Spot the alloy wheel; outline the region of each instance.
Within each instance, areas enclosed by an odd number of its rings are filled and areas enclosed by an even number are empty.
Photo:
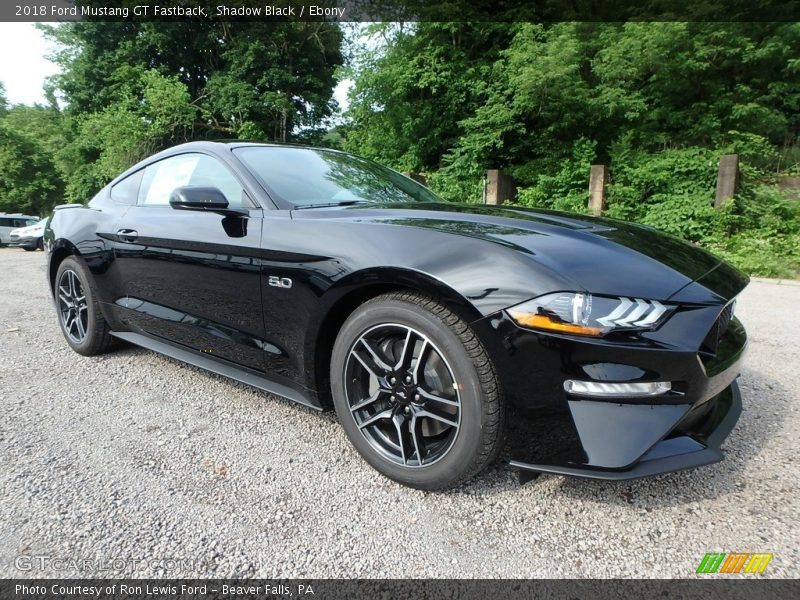
[[[443,354],[427,336],[408,326],[399,324],[382,324],[364,331],[351,347],[345,366],[345,391],[351,414],[362,435],[377,452],[394,463],[413,468],[426,467],[443,458],[451,448],[459,430],[461,418],[461,403],[456,380]]]
[[[58,284],[58,300],[59,313],[64,330],[72,341],[79,344],[86,338],[88,327],[88,308],[85,291],[77,274],[71,270],[65,270],[61,275]]]

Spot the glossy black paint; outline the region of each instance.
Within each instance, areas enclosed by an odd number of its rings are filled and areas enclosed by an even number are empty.
[[[115,331],[148,337],[221,364],[220,370],[239,369],[291,391],[284,394],[318,408],[327,404],[329,352],[338,327],[352,308],[365,299],[391,289],[412,288],[438,296],[471,325],[492,356],[512,412],[512,458],[517,467],[601,475],[606,472],[634,473],[636,463],[661,443],[691,466],[699,461],[683,442],[669,442],[683,436],[706,448],[702,433],[712,420],[710,407],[725,405],[747,344],[744,329],[734,320],[716,352],[701,352],[702,342],[723,309],[747,285],[748,278],[710,254],[645,227],[609,220],[513,207],[428,203],[359,205],[332,209],[294,210],[281,199],[273,199],[233,153],[237,144],[193,143],[168,150],[135,166],[99,193],[87,207],[57,209],[44,234],[49,252],[51,285],[59,261],[71,253],[85,261],[94,276],[103,312]],[[524,301],[553,291],[584,291],[599,295],[627,296],[680,304],[678,309],[659,330],[594,339],[539,333],[518,327],[503,310]],[[146,206],[111,198],[110,187],[162,158],[188,152],[203,153],[224,163],[239,179],[254,207],[236,214]],[[642,400],[591,401],[568,397],[562,386],[568,377],[601,381],[674,381],[674,391],[669,396]],[[271,278],[291,281],[291,287],[270,285]]]

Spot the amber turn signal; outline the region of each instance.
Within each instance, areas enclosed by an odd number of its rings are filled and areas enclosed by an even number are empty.
[[[510,309],[509,313],[516,323],[522,326],[527,327],[557,332],[597,337],[602,336],[605,332],[604,328],[593,327],[580,325],[558,321],[545,314],[533,314],[520,312]]]

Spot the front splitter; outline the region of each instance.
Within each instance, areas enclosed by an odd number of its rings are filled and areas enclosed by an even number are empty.
[[[511,467],[528,472],[553,474],[590,479],[615,481],[637,479],[711,464],[721,461],[724,457],[719,448],[730,433],[738,420],[742,410],[741,395],[736,380],[730,385],[730,406],[724,417],[707,437],[701,442],[688,435],[680,436],[661,440],[643,455],[630,469],[607,469],[583,466],[534,464],[512,460],[508,463]]]

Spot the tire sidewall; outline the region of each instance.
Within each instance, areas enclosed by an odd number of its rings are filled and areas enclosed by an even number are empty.
[[[86,267],[74,257],[68,257],[60,263],[56,276],[54,287],[54,300],[56,307],[59,326],[67,342],[74,351],[83,354],[90,354],[98,332],[97,315],[98,311],[95,302],[95,296]],[[73,271],[79,278],[87,303],[87,333],[82,342],[76,343],[70,338],[65,328],[61,314],[58,298],[59,283],[63,274],[68,270]]]
[[[417,305],[395,299],[389,299],[374,303],[367,303],[355,311],[342,327],[335,343],[331,365],[331,385],[334,405],[340,421],[351,441],[363,458],[376,469],[398,482],[420,488],[441,488],[472,474],[468,473],[482,447],[482,434],[485,418],[480,379],[473,363],[458,336],[437,316]],[[361,433],[349,409],[344,380],[345,367],[352,346],[363,333],[373,327],[385,323],[394,323],[410,326],[429,337],[444,357],[458,384],[461,407],[461,419],[458,433],[446,455],[429,466],[409,468],[401,466],[381,456]]]

